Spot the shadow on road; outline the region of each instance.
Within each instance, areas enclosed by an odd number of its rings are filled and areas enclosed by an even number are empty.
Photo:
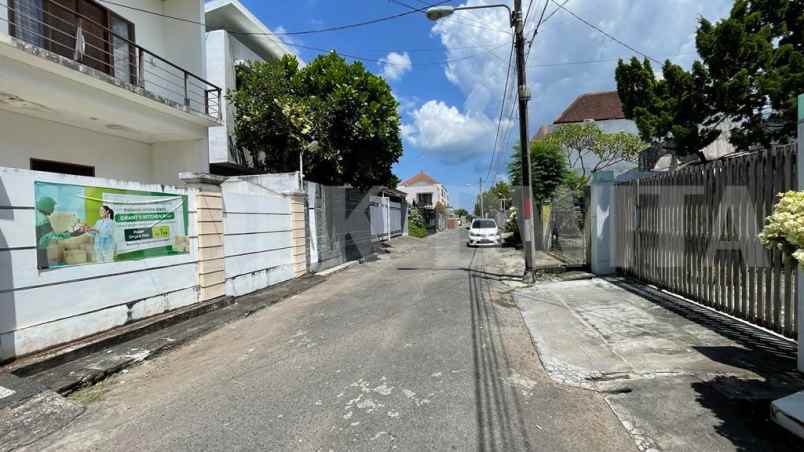
[[[402,271],[461,271],[468,272],[476,276],[482,277],[485,279],[490,279],[498,281],[521,281],[524,275],[498,273],[490,272],[469,267],[397,267],[397,270]],[[473,254],[473,261],[475,256],[477,253],[477,249]]]
[[[482,261],[483,255],[475,250],[468,268],[458,268],[468,273],[471,315],[471,330],[474,370],[477,435],[478,451],[508,451],[532,449],[523,420],[522,407],[517,392],[503,382],[511,365],[502,335],[500,322],[494,307],[491,303],[491,287],[486,279],[489,275],[507,277],[512,275],[499,275],[485,271],[485,265]]]

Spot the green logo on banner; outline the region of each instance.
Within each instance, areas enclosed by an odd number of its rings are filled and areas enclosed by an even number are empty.
[[[115,216],[115,221],[118,223],[148,221],[158,221],[173,220],[175,216],[173,212],[140,212],[136,213],[123,213]]]

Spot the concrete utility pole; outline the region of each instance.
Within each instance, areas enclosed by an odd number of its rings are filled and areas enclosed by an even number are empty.
[[[482,180],[482,176],[479,180],[479,194],[480,212],[480,216],[481,218],[485,218],[484,205],[483,197]]]
[[[526,79],[524,26],[522,14],[522,0],[514,0],[514,8],[511,19],[515,32],[515,46],[518,84],[520,151],[522,182],[521,211],[523,230],[521,234],[523,245],[523,251],[525,255],[526,273],[532,273],[535,253],[533,230],[533,211],[530,170],[531,164],[528,143],[528,103],[530,95]]]

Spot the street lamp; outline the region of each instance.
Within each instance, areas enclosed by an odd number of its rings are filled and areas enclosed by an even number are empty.
[[[527,104],[530,98],[530,93],[527,87],[525,64],[525,51],[524,26],[522,12],[522,0],[513,0],[513,11],[505,4],[454,7],[446,5],[431,7],[425,12],[428,18],[435,21],[451,15],[456,11],[502,7],[509,11],[510,24],[514,29],[514,41],[516,53],[516,59],[518,86],[520,148],[522,183],[522,203],[521,207],[523,251],[525,255],[526,272],[530,275],[533,269],[535,250],[533,236],[533,215],[530,168],[531,164],[528,149],[528,117]]]

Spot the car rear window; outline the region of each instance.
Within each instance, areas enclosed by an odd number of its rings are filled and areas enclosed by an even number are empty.
[[[493,220],[475,220],[472,225],[472,228],[477,229],[496,228],[497,226],[495,221]]]

